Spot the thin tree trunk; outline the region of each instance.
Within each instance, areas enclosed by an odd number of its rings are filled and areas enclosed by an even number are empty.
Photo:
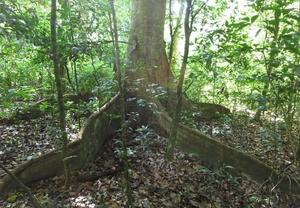
[[[180,1],[180,5],[179,14],[177,18],[174,26],[172,17],[173,19],[172,5],[173,1],[171,0],[169,0],[169,22],[170,38],[171,38],[169,51],[168,52],[168,58],[170,65],[170,66],[173,71],[175,64],[176,66],[176,59],[174,56],[176,55],[177,51],[177,46],[179,38],[180,33],[181,21],[183,14],[184,8],[184,4],[182,0],[178,0]]]
[[[113,30],[114,32],[113,25],[112,14],[110,13],[108,14],[109,26],[111,39],[113,40],[113,47],[115,47],[114,42],[114,37]],[[114,61],[113,66],[113,71],[115,72],[115,76],[117,76],[117,71],[116,64]]]
[[[56,14],[57,7],[56,6],[56,0],[52,0],[51,9],[51,40],[52,52],[52,56],[54,67],[55,80],[57,92],[57,100],[58,102],[59,116],[60,132],[63,143],[63,156],[62,161],[64,161],[67,149],[68,139],[66,131],[66,125],[65,110],[63,96],[63,90],[62,81],[59,64],[59,61],[57,45],[56,24],[57,15]],[[65,188],[69,187],[70,183],[70,170],[69,170],[67,162],[62,162],[64,163],[65,183]]]
[[[298,146],[296,154],[296,158],[299,162],[300,160],[300,135],[299,133],[298,135]],[[299,90],[295,89],[295,99],[294,97],[295,104],[293,105],[296,105],[298,98],[299,100],[298,92],[299,94]],[[296,55],[298,67],[300,63],[300,60],[299,62],[300,58],[299,55]],[[298,31],[300,34],[300,21],[298,21]],[[300,126],[300,125],[298,122],[298,130],[300,134]],[[299,1],[298,10],[300,14],[300,3]],[[300,45],[298,41],[298,45],[300,48]],[[299,118],[298,121],[299,122],[300,122]]]
[[[71,13],[71,7],[68,1],[63,2],[66,4],[66,8],[68,8],[67,16],[69,20],[69,21],[70,39],[72,43],[72,45],[75,45],[74,33],[72,24]],[[75,53],[75,56],[72,61],[73,63],[72,68],[74,69],[75,87],[75,91],[77,95],[78,97],[79,95],[79,84],[78,75],[77,64],[76,59],[77,61],[76,55]],[[78,125],[80,129],[81,127],[81,121],[79,117],[78,121]],[[78,109],[79,107],[80,106],[78,102]]]
[[[189,52],[189,47],[190,37],[192,30],[192,22],[190,22],[190,19],[192,7],[192,0],[187,0],[187,3],[185,17],[184,21],[185,41],[184,52],[180,73],[180,75],[177,87],[177,102],[176,106],[170,134],[170,137],[167,149],[167,155],[166,155],[168,159],[172,159],[174,154],[174,150],[177,138],[177,130],[178,124],[180,121],[180,117],[182,105],[182,93],[185,73],[187,65],[188,58]]]
[[[275,10],[274,15],[274,26],[273,39],[271,43],[271,49],[269,55],[269,60],[267,64],[266,65],[266,71],[268,79],[267,80],[262,91],[262,98],[266,98],[266,97],[272,81],[272,75],[274,67],[274,62],[276,58],[278,53],[276,49],[278,48],[275,48],[279,46],[277,44],[278,40],[278,36],[280,27],[280,21],[281,11]],[[263,112],[262,108],[259,108],[256,113],[255,116],[255,120],[260,121],[262,112]],[[275,1],[277,2],[279,0]]]
[[[119,45],[118,40],[118,32],[116,16],[114,5],[114,0],[110,0],[111,9],[112,25],[111,29],[113,29],[112,33],[114,41],[114,49],[115,63],[120,93],[120,103],[121,125],[121,129],[122,133],[121,134],[121,138],[123,145],[123,157],[124,169],[125,187],[126,191],[127,199],[126,207],[132,207],[133,202],[130,184],[129,167],[128,161],[127,146],[126,136],[127,126],[125,118],[125,93],[124,78],[123,74],[121,70],[120,53]]]

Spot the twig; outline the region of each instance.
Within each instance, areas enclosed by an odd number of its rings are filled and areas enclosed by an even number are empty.
[[[84,182],[97,180],[102,177],[105,177],[117,174],[118,172],[122,171],[122,167],[119,166],[114,169],[110,170],[100,173],[89,174],[76,177],[78,178],[76,179],[80,182]]]

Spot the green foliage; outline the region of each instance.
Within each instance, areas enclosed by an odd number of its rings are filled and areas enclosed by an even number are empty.
[[[9,195],[7,199],[8,202],[12,203],[16,202],[18,198],[22,196],[22,193],[18,192],[16,192],[9,194]]]
[[[232,16],[223,21],[223,24],[215,27],[207,20],[207,24],[214,28],[203,35],[199,32],[197,38],[195,39],[196,51],[190,58],[190,72],[186,84],[187,95],[195,100],[222,103],[235,107],[247,105],[251,110],[274,111],[283,115],[292,114],[299,100],[299,84],[300,80],[297,73],[299,66],[299,42],[300,38],[299,29],[299,12],[295,1],[273,1],[265,2],[261,1],[255,1],[247,7],[246,13],[238,13],[234,11]],[[208,26],[202,25],[203,30]],[[223,18],[220,12],[220,18]]]
[[[135,138],[136,141],[140,142],[142,149],[143,152],[147,150],[149,150],[149,145],[151,140],[151,136],[153,136],[154,132],[147,126],[142,125],[142,126],[136,129],[136,132],[137,134]]]
[[[50,3],[47,1],[13,1],[9,0],[0,3],[0,53],[1,57],[0,64],[1,69],[0,74],[0,102],[1,116],[5,115],[10,111],[14,111],[19,104],[30,101],[37,100],[44,96],[54,93],[54,83],[53,68],[51,59],[50,42]],[[110,23],[108,2],[90,1],[58,1],[58,46],[61,69],[64,77],[65,93],[89,92],[93,92],[101,104],[106,101],[117,91],[117,85],[114,80],[113,61],[113,47],[111,34],[109,28]],[[121,38],[127,40],[129,26],[129,14],[128,1],[125,1],[116,7],[117,11],[124,15],[119,21]],[[123,56],[125,56],[127,46],[125,44],[121,46]]]
[[[299,58],[300,54],[299,9],[295,0],[283,1],[279,0],[265,1],[251,1],[243,8],[238,8],[238,1],[222,1],[213,2],[195,1],[195,11],[200,11],[195,20],[192,40],[184,93],[195,101],[221,103],[230,107],[234,110],[242,108],[252,110],[278,114],[288,123],[294,123],[299,113],[300,67]],[[47,95],[54,94],[54,82],[50,46],[50,6],[49,1],[17,1],[8,0],[0,2],[0,100],[1,118],[32,101],[36,101]],[[109,17],[109,8],[108,1],[58,1],[58,45],[61,68],[63,74],[66,93],[91,92],[97,97],[91,105],[103,103],[117,91],[117,84],[114,80],[113,47],[110,29],[111,21]],[[116,2],[116,9],[118,14],[121,54],[121,59],[126,60],[127,41],[130,27],[130,0]],[[177,63],[173,69],[176,76],[180,67]],[[156,92],[156,96],[165,95],[163,91]],[[183,37],[179,36],[181,45]],[[144,100],[139,100],[141,106]],[[123,62],[124,69],[127,64]]]

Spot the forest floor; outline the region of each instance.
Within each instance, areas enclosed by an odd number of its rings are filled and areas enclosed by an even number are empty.
[[[165,207],[205,207],[217,208],[226,207],[300,207],[300,202],[297,197],[281,193],[274,187],[267,184],[259,185],[242,176],[235,176],[230,173],[233,167],[227,166],[217,170],[211,170],[201,165],[201,161],[192,155],[177,151],[172,162],[165,161],[166,139],[158,135],[150,128],[143,126],[129,133],[129,160],[132,192],[134,200],[134,207],[154,208]],[[64,181],[62,176],[53,178],[35,183],[30,186],[33,192],[42,202],[51,204],[55,207],[83,207],[92,208],[109,207],[116,208],[125,206],[126,200],[123,177],[121,157],[121,149],[118,135],[106,143],[104,153],[84,169],[73,172],[72,185],[67,191],[63,187]],[[287,142],[280,138],[276,140],[276,148],[274,148],[274,141],[272,135],[267,128],[261,127],[257,124],[241,120],[231,124],[221,121],[202,121],[192,125],[234,147],[256,156],[278,170],[283,170],[290,175],[297,175],[296,167],[292,162],[292,155]],[[0,124],[0,162],[11,170],[23,162],[30,160],[51,150],[58,146],[56,135],[57,130],[53,125],[52,120],[47,117],[29,121],[23,121],[19,124],[10,125]],[[20,208],[31,207],[27,197],[19,191],[12,193],[5,199],[0,199],[0,207]],[[77,129],[73,124],[68,130],[70,137],[75,140]],[[91,174],[98,177],[88,178]],[[4,173],[0,172],[0,179]]]

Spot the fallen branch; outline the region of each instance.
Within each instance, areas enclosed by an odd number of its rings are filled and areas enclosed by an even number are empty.
[[[36,195],[33,195],[30,189],[21,181],[11,172],[5,167],[1,164],[0,163],[0,168],[4,170],[18,185],[18,186],[22,188],[24,192],[28,195],[29,199],[31,202],[34,208],[42,208],[42,206],[38,200],[35,196]]]
[[[108,176],[115,175],[121,171],[122,169],[121,167],[117,167],[117,168],[106,171],[99,173],[95,173],[82,175],[77,177],[77,180],[80,182],[94,181],[99,179],[99,178]]]

